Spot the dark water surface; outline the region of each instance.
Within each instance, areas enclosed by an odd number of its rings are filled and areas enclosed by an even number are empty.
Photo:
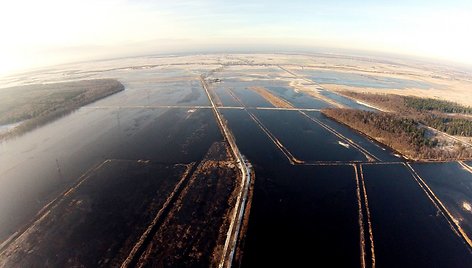
[[[363,169],[372,221],[376,262],[377,267],[472,267],[472,254],[462,240],[451,228],[448,222],[430,200],[403,164],[395,164],[391,165],[362,165]]]
[[[271,111],[257,110],[253,112],[262,122],[282,143],[297,159],[308,161],[333,161],[366,160],[366,157],[359,151],[352,147],[347,148],[339,143],[343,141],[305,116],[296,111]]]
[[[340,104],[347,106],[348,108],[369,111],[377,111],[377,110],[361,104],[349,98],[342,96],[331,91],[326,90],[322,90],[321,92],[320,90],[320,94],[325,96]]]
[[[345,137],[351,140],[357,144],[361,146],[376,157],[381,161],[392,162],[400,161],[402,159],[394,155],[394,153],[383,145],[376,142],[370,139],[364,135],[342,124],[332,120],[328,118],[319,112],[306,112],[309,116],[319,120],[323,123],[334,129]]]
[[[381,76],[376,76],[363,74],[351,73],[323,70],[304,70],[303,73],[304,74],[314,81],[320,84],[334,84],[358,87],[367,87],[385,89],[395,88],[399,89],[412,88],[429,89],[433,87],[431,84],[421,81],[410,80],[404,79]]]
[[[234,93],[246,107],[269,107],[273,108],[274,106],[260,95],[257,93],[247,88],[237,87],[232,88],[232,89]]]
[[[427,184],[446,207],[469,237],[472,238],[472,173],[456,162],[449,163],[433,163],[411,164],[415,170]]]
[[[144,160],[167,163],[187,163],[197,161],[202,158],[212,143],[222,139],[211,109],[192,110],[186,109],[169,109],[121,108],[125,100],[138,99],[144,94],[138,89],[130,89],[94,103],[71,114],[19,137],[0,143],[0,150],[0,241],[13,233],[37,212],[43,206],[73,184],[84,172],[107,159]],[[179,103],[173,102],[174,98],[184,102],[189,101],[188,95],[176,91],[179,97],[167,97],[166,106]],[[151,95],[151,102],[156,103],[162,101],[159,94]],[[111,107],[102,109],[93,108],[104,106]]]
[[[213,87],[217,96],[219,97],[223,105],[223,106],[238,107],[243,106],[232,96],[231,96],[228,89],[225,85],[225,83],[222,83],[218,84],[213,86]]]
[[[359,267],[360,254],[358,216],[357,209],[356,186],[354,171],[351,166],[293,166],[287,167],[282,170],[268,166],[256,167],[257,178],[249,228],[247,245],[244,260],[244,267],[266,266],[302,266],[310,263],[312,267],[322,263],[334,267]]]
[[[124,160],[109,160],[89,174],[83,183],[59,202],[55,208],[36,225],[34,230],[21,237],[24,240],[17,244],[18,248],[10,248],[9,257],[3,264],[7,267],[38,267],[42,265],[53,267],[66,267],[77,266],[96,267],[119,266],[124,261],[135,244],[152,221],[185,171],[187,166],[179,165],[163,165]]]
[[[166,167],[178,163],[199,162],[212,144],[223,139],[211,109],[175,108],[171,109],[154,107],[163,105],[208,106],[209,102],[196,74],[174,69],[163,70],[151,69],[136,70],[104,68],[101,72],[81,74],[88,78],[120,77],[127,90],[94,103],[58,120],[17,138],[0,143],[0,241],[4,240],[30,219],[48,202],[73,185],[84,172],[108,159],[120,164],[122,160],[132,163],[149,163]],[[298,159],[308,161],[346,161],[338,166],[291,166],[286,157],[244,110],[221,109],[241,151],[253,165],[256,173],[254,193],[242,267],[298,267],[315,266],[338,267],[360,267],[360,237],[356,178],[353,166],[345,162],[367,160],[364,155],[341,139],[297,111],[274,111],[249,109],[280,142]],[[372,220],[377,267],[472,267],[472,254],[403,165],[363,165]],[[242,106],[227,90],[233,91],[245,106],[274,107],[267,101],[247,87],[262,86],[299,108],[327,108],[329,104],[293,90],[283,81],[262,80],[279,72],[277,68],[264,73],[252,75],[253,81],[242,81],[231,77],[236,74],[225,74],[230,78],[215,84],[215,91],[225,106]],[[471,198],[470,174],[454,164],[415,164],[414,167],[451,210],[464,219],[461,223],[466,229],[471,216],[465,211],[460,211],[460,205]],[[123,170],[123,166],[109,166],[109,176],[95,182],[83,189],[109,205],[109,200],[118,198],[125,188],[151,196],[151,187],[146,188],[146,184],[161,183],[148,180],[155,171],[143,168],[143,185],[128,186],[134,175]],[[423,82],[332,72],[309,73],[316,82],[385,88],[431,87]],[[342,125],[332,121],[317,112],[309,112],[309,116],[322,122],[364,148],[381,161],[400,161],[391,151]],[[127,179],[114,181],[111,192],[106,192],[108,181],[117,171]],[[329,93],[327,96],[356,108],[368,109]],[[116,203],[133,210],[131,204],[123,199]],[[112,235],[104,234],[107,239],[114,240]],[[167,183],[175,184],[175,177]],[[150,215],[140,215],[148,220]]]
[[[255,190],[243,263],[243,267],[280,267],[315,266],[323,263],[335,267],[360,267],[359,229],[358,221],[355,174],[352,166],[291,166],[277,148],[244,111],[236,110],[225,110],[224,115],[237,139],[238,146],[254,165],[257,178],[255,182]]]
[[[318,99],[316,99],[305,93],[301,92],[296,92],[293,88],[286,86],[268,86],[267,88],[272,92],[282,98],[286,100],[290,103],[297,108],[301,108],[320,109],[332,107],[330,104]]]

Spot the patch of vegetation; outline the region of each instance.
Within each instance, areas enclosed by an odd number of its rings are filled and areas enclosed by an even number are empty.
[[[438,130],[446,133],[450,135],[455,135],[468,137],[472,137],[472,121],[467,119],[461,118],[457,118],[447,117],[435,115],[428,115],[421,119],[421,122],[428,126],[429,126]]]
[[[120,91],[124,90],[124,86],[118,81],[111,79],[99,79],[95,80],[88,80],[50,84],[41,84],[13,87],[0,89],[0,125],[4,125],[22,122],[21,124],[12,131],[0,135],[0,139],[14,135],[18,135],[54,120],[83,106]]]
[[[373,138],[382,143],[414,159],[434,159],[443,160],[447,159],[472,158],[472,150],[459,146],[446,150],[438,146],[438,140],[427,137],[426,133],[426,129],[419,126],[419,121],[411,118],[400,116],[398,114],[348,109],[326,109],[321,112],[327,116]]]
[[[403,96],[388,94],[375,94],[358,92],[348,91],[343,91],[341,94],[351,98],[365,102],[376,106],[386,110],[403,114],[408,114],[410,109],[405,106]]]
[[[375,94],[351,92],[343,92],[344,95],[373,104],[377,106],[398,114],[404,117],[413,119],[425,125],[446,133],[452,135],[456,135],[468,137],[472,137],[472,121],[470,115],[472,112],[472,108],[463,106],[457,103],[429,98],[423,98],[408,96],[402,96],[390,94]]]
[[[463,106],[457,103],[452,102],[448,101],[435,99],[431,98],[423,98],[408,96],[404,96],[403,98],[406,106],[410,108],[416,109],[418,111],[435,111],[445,113],[457,113],[472,114],[472,108]]]

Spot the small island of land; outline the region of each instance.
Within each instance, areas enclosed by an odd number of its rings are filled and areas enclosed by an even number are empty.
[[[111,79],[97,79],[93,80],[87,80],[68,82],[45,84],[37,84],[11,87],[0,89],[0,140],[21,134],[52,121],[81,107],[120,91],[124,90],[124,86],[119,81]]]
[[[378,111],[370,111],[347,109],[326,109],[322,111],[324,115],[348,126],[366,135],[375,140],[392,148],[408,158],[415,160],[437,160],[472,159],[472,108],[448,101],[430,98],[423,98],[390,94],[379,94],[345,91],[340,94],[380,110]]]

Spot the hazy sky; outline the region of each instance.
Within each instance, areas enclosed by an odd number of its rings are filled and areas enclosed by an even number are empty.
[[[315,1],[289,0],[285,1],[273,0],[252,1],[246,0],[160,0],[152,1],[138,0],[134,1],[116,0],[70,0],[0,0],[0,74],[23,68],[73,61],[138,54],[209,49],[226,49],[230,51],[238,48],[265,47],[279,49],[291,47],[297,48],[322,47],[347,48],[391,52],[452,60],[472,64],[472,0],[417,1],[347,0]]]

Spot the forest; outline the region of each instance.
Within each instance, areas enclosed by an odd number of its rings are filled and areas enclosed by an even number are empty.
[[[468,137],[472,137],[472,122],[470,119],[458,118],[440,116],[434,115],[429,115],[422,117],[420,122],[428,126],[451,135],[463,136]]]
[[[451,135],[455,135],[467,137],[472,137],[472,108],[463,106],[457,103],[441,100],[429,98],[422,98],[411,96],[404,96],[389,94],[378,94],[351,92],[343,92],[342,94],[357,100],[361,100],[365,102],[373,104],[390,112],[399,114],[405,117],[413,119],[420,123]]]
[[[445,113],[455,113],[472,114],[472,108],[463,106],[457,103],[452,102],[448,101],[435,99],[431,98],[422,98],[410,96],[403,96],[403,99],[406,106],[417,110],[418,111],[435,111]]]
[[[440,147],[437,139],[433,137],[429,137],[425,128],[420,127],[420,122],[414,119],[398,115],[393,113],[377,112],[349,109],[326,109],[321,112],[326,116],[346,125],[390,147],[404,155],[412,159],[417,160],[421,159],[434,160],[461,159],[468,159],[472,157],[472,148],[465,147],[459,144],[446,148]]]
[[[86,80],[47,84],[39,84],[19,86],[0,89],[0,126],[19,123],[14,129],[7,132],[0,132],[0,140],[12,136],[21,134],[52,121],[73,111],[85,105],[125,89],[119,81],[111,79],[97,79],[95,80]]]

